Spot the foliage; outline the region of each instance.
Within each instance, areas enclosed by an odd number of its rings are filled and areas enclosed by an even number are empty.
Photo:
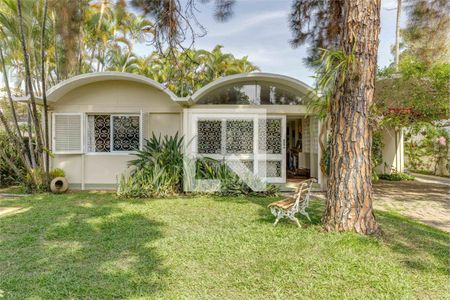
[[[398,172],[393,171],[392,173],[388,174],[382,174],[378,175],[380,179],[392,181],[411,181],[415,179],[415,177],[407,174],[406,173]]]
[[[46,90],[63,80],[78,74],[89,72],[110,71],[130,72],[144,75],[162,83],[177,94],[185,96],[220,76],[252,71],[258,69],[245,58],[240,59],[221,51],[222,46],[217,46],[212,52],[191,49],[181,52],[170,48],[166,53],[155,52],[146,57],[138,57],[134,52],[134,45],[144,43],[147,35],[158,35],[150,29],[153,24],[143,16],[138,16],[128,10],[126,0],[113,1],[25,0],[6,0],[0,2],[0,58],[6,93],[2,95],[10,101],[1,104],[0,113],[0,120],[22,162],[27,170],[27,179],[22,181],[29,185],[30,190],[39,189],[42,184],[47,185],[49,177],[46,173],[50,152],[47,114],[41,115],[36,104],[37,96],[41,96],[46,110]],[[26,128],[20,128],[19,121],[23,116],[18,110],[18,104],[14,102],[11,95],[23,96],[29,94],[31,105],[27,105],[23,115],[28,116]],[[12,166],[14,158],[6,154],[1,157]],[[26,143],[24,136],[29,136],[34,143]]]
[[[215,299],[219,294],[221,299],[374,299],[448,299],[448,233],[419,223],[393,212],[378,211],[377,217],[384,231],[383,238],[363,237],[354,233],[324,234],[320,224],[320,217],[324,208],[323,201],[312,198],[309,212],[312,222],[300,216],[302,226],[300,230],[288,222],[282,222],[276,227],[271,226],[274,220],[266,206],[279,198],[251,197],[218,197],[206,196],[193,198],[179,197],[165,199],[133,200],[119,200],[112,193],[97,192],[85,192],[58,195],[46,194],[14,199],[0,198],[0,207],[23,207],[20,213],[0,219],[0,277],[5,299],[118,299]],[[301,283],[302,288],[292,288]]]
[[[448,175],[449,165],[448,151],[450,137],[448,131],[443,127],[447,124],[437,122],[433,123],[419,122],[410,127],[405,137],[405,153],[407,156],[407,160],[408,168],[416,170],[428,170],[439,176],[444,176]]]
[[[337,1],[326,0],[324,1],[294,0],[292,6],[290,17],[290,27],[293,37],[290,43],[296,47],[309,43],[308,56],[304,61],[311,66],[317,66],[317,60],[321,55],[321,49],[325,48],[331,50],[337,50],[338,41],[342,23],[338,21],[341,16],[342,4]]]
[[[331,148],[331,139],[329,135],[327,139],[327,133],[329,130],[331,120],[330,117],[330,104],[337,85],[343,81],[346,78],[348,70],[354,62],[354,54],[346,55],[342,50],[336,50],[320,49],[321,55],[319,59],[314,63],[316,67],[315,72],[315,88],[311,95],[311,99],[308,103],[308,112],[313,113],[324,122],[319,135],[319,143],[322,154],[320,165],[323,173],[329,175],[330,168]]]
[[[392,126],[407,127],[418,122],[432,122],[447,118],[450,113],[450,105],[448,99],[448,79],[450,76],[450,64],[437,62],[430,64],[407,55],[403,55],[400,61],[399,68],[399,74],[395,73],[395,66],[387,67],[379,71],[378,75],[379,79],[376,83],[374,113],[384,116],[383,124],[388,124]]]
[[[176,133],[175,136],[156,137],[153,133],[151,138],[145,141],[144,147],[136,153],[137,159],[130,161],[129,166],[133,168],[130,175],[122,175],[118,187],[118,195],[124,197],[143,197],[164,196],[182,193],[183,169],[183,138]]]
[[[197,37],[201,37],[206,35],[207,31],[199,22],[196,15],[199,11],[197,4],[199,3],[203,4],[211,2],[213,0],[191,0],[187,1],[173,0],[131,0],[131,5],[142,12],[146,16],[151,18],[153,26],[149,27],[149,31],[155,32],[149,42],[158,49],[159,52],[162,52],[163,47],[167,45],[170,49],[174,49],[178,48],[185,49],[186,45],[190,46],[194,44]],[[215,18],[220,21],[228,19],[232,14],[232,10],[235,0],[214,0],[215,14]]]
[[[450,26],[450,18],[448,0],[407,0],[406,5],[407,19],[406,26],[401,33],[402,39],[403,53],[416,58],[428,64],[432,64],[436,62],[448,62],[450,58],[450,52],[448,40],[449,39],[448,30]]]
[[[146,76],[167,86],[167,88],[179,96],[184,97],[192,94],[199,89],[209,83],[221,77],[235,74],[252,72],[259,69],[255,65],[250,62],[247,57],[237,58],[231,54],[222,52],[223,46],[217,45],[211,51],[203,50],[187,49],[181,52],[177,50],[171,49],[162,54],[154,52],[147,57],[140,58],[136,58],[135,65],[128,71]]]
[[[242,195],[260,195],[273,196],[278,194],[279,188],[272,184],[266,184],[266,190],[262,192],[255,192],[235,173],[223,162],[214,160],[209,158],[205,158],[196,160],[196,176],[200,179],[220,180],[220,189],[217,193],[222,196],[228,196],[233,195],[237,196]],[[256,185],[262,183],[255,177],[245,179],[252,181]]]
[[[124,198],[139,198],[162,197],[178,194],[178,192],[173,184],[173,179],[167,171],[167,170],[156,163],[153,167],[134,170],[131,175],[121,175],[117,191],[117,196]]]
[[[157,137],[153,134],[151,138],[146,141],[144,148],[136,153],[137,158],[129,162],[129,166],[132,167],[131,173],[128,175],[123,174],[120,179],[118,187],[117,194],[122,197],[131,198],[136,197],[140,198],[161,197],[183,193],[183,184],[184,166],[188,163],[183,160],[191,161],[193,159],[183,158],[183,145],[184,139],[177,134],[174,136]],[[272,185],[267,185],[268,189],[264,192],[254,192],[232,171],[223,163],[207,158],[195,160],[196,175],[203,179],[216,179],[221,181],[221,188],[218,194],[223,195],[273,195],[277,193],[278,188]]]
[[[16,152],[7,135],[0,131],[0,151],[4,153],[11,158],[11,162],[25,175],[25,170],[21,160],[19,156]],[[6,162],[5,160],[0,157],[0,187],[4,187],[16,184],[21,183],[24,177],[19,177],[11,168]]]
[[[64,170],[59,168],[56,168],[50,171],[50,178],[53,179],[57,177],[65,177],[65,172]]]
[[[375,167],[379,166],[382,162],[383,159],[382,152],[384,145],[382,139],[382,130],[378,130],[372,133],[372,157],[371,155],[372,162],[372,177],[375,181],[379,179],[378,175],[375,169]]]
[[[355,57],[353,53],[347,55],[341,50],[336,50],[324,49],[320,49],[321,56],[315,63],[316,67],[314,76],[315,80],[315,92],[312,96],[312,100],[308,102],[308,110],[318,115],[320,119],[324,119],[328,116],[330,107],[330,102],[333,95],[338,84],[343,82],[347,76],[347,72],[354,62]],[[315,96],[320,94],[320,97]]]

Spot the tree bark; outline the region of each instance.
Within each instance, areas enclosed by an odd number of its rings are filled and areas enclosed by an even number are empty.
[[[344,0],[342,4],[342,13],[340,19],[342,31],[339,38],[341,50],[348,56],[353,56],[353,61],[349,66],[344,77],[339,78],[336,83],[336,90],[331,101],[331,159],[327,193],[327,206],[322,220],[327,231],[354,231],[364,234],[379,233],[379,227],[374,215],[372,205],[372,170],[371,159],[372,133],[369,124],[369,110],[373,97],[379,34],[380,28],[380,0]]]

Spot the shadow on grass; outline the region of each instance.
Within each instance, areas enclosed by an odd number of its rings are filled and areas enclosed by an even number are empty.
[[[159,256],[153,247],[152,242],[162,237],[160,223],[150,220],[142,214],[135,212],[128,212],[118,207],[119,200],[108,200],[85,193],[60,196],[49,195],[35,199],[2,201],[2,205],[10,203],[21,204],[30,208],[27,212],[0,218],[0,288],[6,297],[17,298],[108,298],[147,297],[164,288],[164,277],[167,271],[161,267]]]
[[[411,219],[394,212],[376,211],[376,215],[377,219],[381,225],[383,232],[382,240],[394,251],[404,256],[403,257],[402,263],[409,268],[422,271],[430,270],[433,268],[443,274],[448,274],[448,261],[449,237],[448,233],[442,231],[427,225],[422,224]],[[423,258],[423,255],[436,259],[440,264],[436,265],[430,264],[429,260],[417,259],[419,257]]]
[[[406,267],[414,270],[421,271],[437,271],[444,274],[448,274],[448,251],[450,244],[448,233],[424,224],[418,222],[394,212],[376,211],[375,214],[383,233],[381,237],[368,237],[360,236],[362,242],[367,243],[371,239],[374,243],[378,240],[400,255],[402,260],[401,263]],[[258,210],[259,217],[258,221],[267,224],[272,224],[275,219],[267,207],[268,204],[281,198],[248,197],[244,198],[232,198],[232,201],[238,203],[246,203],[250,202],[262,206]],[[311,219],[311,223],[301,214],[295,215],[298,217],[303,228],[310,226],[315,226],[321,229],[321,219],[324,209],[325,203],[321,200],[313,197],[310,202],[310,206],[307,210]],[[432,258],[437,264],[432,263],[429,259],[423,260],[424,257]]]
[[[228,199],[232,199],[233,202],[238,203],[245,204],[250,202],[258,205],[262,207],[258,210],[258,215],[260,216],[259,221],[262,223],[274,223],[275,217],[271,213],[269,208],[267,206],[271,203],[283,199],[283,197],[235,197],[233,198],[226,198]],[[322,201],[318,199],[311,199],[309,208],[307,210],[311,219],[311,222],[304,216],[300,214],[296,214],[296,216],[299,220],[302,226],[320,225],[323,208],[324,207]],[[279,222],[290,222],[289,220],[283,219]],[[218,201],[223,201],[220,197],[216,197]]]

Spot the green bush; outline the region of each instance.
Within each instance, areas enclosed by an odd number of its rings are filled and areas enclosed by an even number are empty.
[[[405,173],[397,172],[393,172],[390,174],[380,174],[379,177],[381,179],[392,181],[410,181],[415,179],[415,177],[407,174]]]
[[[279,192],[279,188],[272,184],[267,184],[265,192],[255,192],[235,173],[223,162],[222,162],[208,158],[205,158],[196,160],[196,174],[197,178],[202,179],[219,180],[221,184],[218,194],[224,196],[237,195],[262,195],[271,196],[275,195]],[[247,180],[253,181],[253,184],[258,185],[263,184],[259,179],[252,176],[251,178],[247,178]]]
[[[183,193],[183,187],[184,163],[182,151],[183,149],[183,138],[177,134],[173,137],[165,136],[164,138],[153,136],[148,140],[146,140],[144,148],[136,154],[138,158],[129,162],[129,165],[132,169],[130,174],[120,176],[117,192],[118,196],[126,198],[136,198],[163,197]],[[227,166],[221,162],[207,158],[203,158],[192,161],[187,161],[188,164],[195,163],[196,173],[197,178],[202,179],[213,179],[220,180],[221,186],[217,194],[222,195],[275,195],[278,191],[278,187],[268,184],[266,192],[255,192],[248,186],[232,171]],[[255,180],[255,184],[261,183],[255,178],[250,178],[250,180]]]
[[[11,141],[5,133],[0,132],[0,148],[12,162],[15,166],[25,174],[25,170],[19,155],[12,145]],[[3,159],[0,159],[0,187],[4,187],[12,185],[19,184],[23,181],[23,178],[19,178],[17,175]]]
[[[119,196],[127,198],[135,197],[139,198],[150,197],[162,197],[170,195],[178,194],[182,192],[183,169],[183,155],[182,153],[183,139],[178,133],[174,136],[155,137],[154,133],[149,140],[146,140],[143,149],[137,152],[137,159],[130,161],[129,166],[133,168],[129,175],[122,175],[119,182],[117,193]]]

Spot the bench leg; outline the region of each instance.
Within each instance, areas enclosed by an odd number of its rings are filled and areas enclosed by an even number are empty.
[[[301,226],[298,219],[294,216],[296,215],[289,215],[288,217],[291,221],[295,222],[298,227],[301,228]]]
[[[301,228],[301,226],[298,219],[295,217],[293,217],[293,221],[296,223],[299,228]]]
[[[300,213],[307,217],[307,218],[311,223],[311,220],[308,213],[305,211],[300,211]]]
[[[273,225],[274,226],[276,226],[278,223],[280,219],[280,218],[277,217]]]

